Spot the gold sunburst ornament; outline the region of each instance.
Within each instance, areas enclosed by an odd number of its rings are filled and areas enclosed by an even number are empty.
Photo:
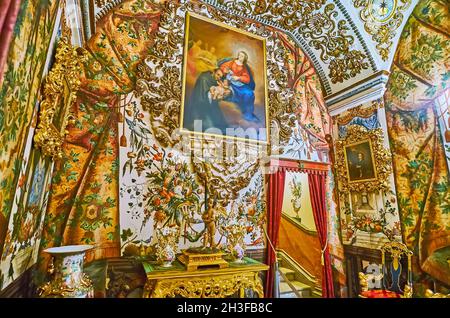
[[[389,56],[390,51],[393,45],[393,39],[396,35],[396,31],[400,26],[403,20],[403,12],[411,5],[411,0],[353,0],[354,7],[360,9],[360,17],[364,24],[365,30],[371,35],[373,40],[377,43],[376,47],[383,61],[387,61]]]
[[[336,165],[341,192],[368,192],[381,190],[385,191],[389,190],[389,185],[388,178],[392,171],[392,163],[390,151],[383,146],[383,130],[380,128],[369,130],[359,125],[350,125],[347,130],[347,134],[345,138],[341,139],[336,142]]]

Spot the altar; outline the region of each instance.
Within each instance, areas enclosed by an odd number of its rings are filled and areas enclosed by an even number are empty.
[[[156,262],[146,261],[142,262],[146,275],[146,282],[144,287],[143,298],[149,298],[184,297],[185,298],[223,298],[231,296],[237,293],[239,298],[245,298],[245,291],[248,289],[253,290],[256,295],[260,298],[264,297],[263,285],[260,276],[261,272],[268,270],[268,266],[245,256],[242,263],[228,262],[228,267],[200,268],[194,271],[188,271],[185,265],[178,260],[174,261],[171,267],[163,267]]]

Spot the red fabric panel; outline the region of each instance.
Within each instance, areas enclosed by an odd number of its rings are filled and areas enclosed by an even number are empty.
[[[268,178],[269,180],[267,198],[267,234],[275,249],[277,247],[280,224],[284,190],[285,176],[285,171],[278,170],[277,172],[269,174]],[[276,254],[268,243],[266,262],[270,267],[266,277],[265,296],[271,298],[273,295],[273,291],[274,275],[273,270],[276,259]]]
[[[326,198],[326,191],[325,180],[326,176],[321,174],[313,174],[309,173],[308,176],[309,186],[311,201],[315,223],[318,233],[318,235],[322,250],[324,250],[323,255],[323,265],[322,288],[322,297],[327,298],[334,298],[334,289],[333,284],[331,262],[329,250],[327,242],[327,227],[328,221],[327,221]]]

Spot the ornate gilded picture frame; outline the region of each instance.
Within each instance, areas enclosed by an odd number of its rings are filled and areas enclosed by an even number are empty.
[[[376,172],[376,168],[374,165],[374,159],[372,143],[370,138],[364,140],[344,145],[345,150],[344,153],[347,171],[348,182],[351,183],[376,180],[377,176]]]
[[[392,171],[391,156],[389,150],[383,147],[383,132],[381,128],[368,130],[360,125],[349,125],[346,137],[336,142],[336,162],[338,177],[340,184],[341,191],[346,192],[367,192],[385,190],[389,189],[388,178]]]
[[[268,97],[266,55],[266,42],[265,38],[227,25],[187,11],[186,18],[182,88],[182,100],[180,118],[181,131],[199,135],[221,137],[267,144],[269,135]]]

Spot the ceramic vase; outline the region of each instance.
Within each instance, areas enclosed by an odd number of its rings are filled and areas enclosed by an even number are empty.
[[[174,261],[176,256],[175,252],[171,246],[170,245],[166,245],[165,247],[160,250],[158,254],[158,258],[161,263],[161,266],[164,267],[171,267],[173,262]]]
[[[171,228],[165,227],[167,228],[157,229],[158,237],[158,241],[156,245],[156,256],[158,261],[162,267],[171,267],[176,258],[176,251],[178,242],[179,232],[179,228]]]
[[[240,245],[242,244],[238,243],[237,244],[233,246],[231,253],[233,260],[234,263],[242,263],[244,262],[243,259],[245,255],[245,249]]]
[[[39,296],[45,298],[92,298],[94,294],[93,286],[92,282],[87,275],[83,272],[85,252],[93,248],[91,245],[70,245],[66,246],[56,247],[46,249],[43,251],[54,257],[50,265],[49,272],[52,276],[51,280],[38,289]]]

